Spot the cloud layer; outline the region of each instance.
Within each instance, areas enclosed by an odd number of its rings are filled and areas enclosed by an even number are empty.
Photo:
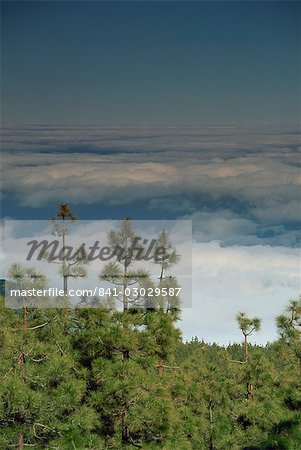
[[[196,238],[202,241],[220,240],[223,245],[242,244],[253,245],[261,242],[271,245],[299,246],[298,224],[300,217],[300,168],[299,136],[297,127],[259,127],[139,128],[103,127],[99,126],[59,127],[40,127],[7,129],[3,136],[3,180],[4,196],[20,206],[38,208],[46,204],[55,204],[63,200],[75,205],[93,205],[99,203],[118,206],[142,201],[149,211],[160,216],[193,218]]]

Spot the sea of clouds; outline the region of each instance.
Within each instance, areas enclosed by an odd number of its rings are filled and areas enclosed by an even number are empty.
[[[129,128],[101,126],[52,126],[14,127],[4,130],[2,140],[3,186],[4,200],[8,199],[17,207],[40,208],[46,204],[56,205],[62,199],[75,207],[81,205],[108,204],[114,207],[143,201],[146,208],[157,216],[193,220],[193,308],[184,310],[181,327],[186,338],[197,335],[207,340],[216,340],[223,343],[240,338],[233,317],[240,310],[261,316],[263,320],[263,331],[258,334],[257,342],[265,342],[276,337],[274,317],[282,312],[290,297],[295,297],[300,291],[300,134],[297,126],[272,126],[263,125],[244,127],[168,127]]]

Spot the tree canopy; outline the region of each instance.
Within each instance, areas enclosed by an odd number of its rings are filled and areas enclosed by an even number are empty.
[[[250,317],[241,312],[236,317],[244,342],[222,346],[201,341],[196,337],[189,342],[184,342],[177,324],[180,314],[180,299],[170,295],[160,295],[155,303],[144,293],[134,296],[131,289],[136,286],[169,289],[179,285],[172,272],[180,257],[165,230],[158,235],[157,246],[164,247],[172,257],[168,260],[164,250],[154,265],[158,276],[154,279],[133,260],[134,251],[144,252],[143,246],[137,246],[137,235],[133,222],[126,220],[121,222],[119,230],[109,233],[108,242],[126,249],[123,256],[104,265],[99,274],[100,279],[122,288],[117,299],[107,299],[107,307],[85,308],[85,302],[76,309],[39,308],[25,297],[17,310],[6,308],[2,296],[0,303],[0,448],[76,450],[126,449],[205,450],[277,450],[299,450],[301,445],[301,366],[300,362],[301,310],[300,299],[292,299],[283,314],[276,319],[280,339],[265,346],[254,345],[248,340],[262,325],[259,317]],[[44,285],[46,277],[34,268],[14,264],[7,273],[10,281],[24,286]],[[58,215],[62,220],[75,217],[66,204],[61,206]]]

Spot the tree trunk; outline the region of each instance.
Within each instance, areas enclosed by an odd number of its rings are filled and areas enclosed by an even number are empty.
[[[18,435],[18,441],[17,446],[18,450],[22,450],[24,447],[24,436],[22,431],[20,431]]]
[[[249,382],[247,382],[247,400],[251,401],[253,398],[253,387],[251,383]]]
[[[163,376],[164,372],[163,359],[160,359],[159,362],[158,367],[157,365],[158,372],[160,376]]]
[[[68,294],[68,278],[67,276],[63,276],[63,285],[64,295],[67,296]],[[65,271],[65,266],[64,269]]]
[[[162,281],[164,277],[163,278],[164,270],[163,265],[162,263],[160,277],[159,276],[160,283]]]
[[[244,334],[244,346],[245,358],[246,363],[248,359],[248,345],[247,334]]]
[[[125,259],[123,279],[123,312],[126,313],[128,312],[128,299],[126,294],[127,284],[127,265],[126,252],[125,257]],[[130,356],[129,355],[129,349],[125,349],[122,353],[123,353],[123,359],[125,360],[129,360]],[[127,324],[123,324],[123,327],[126,331],[127,327]],[[127,253],[127,249],[126,247],[126,251]]]
[[[127,423],[126,425],[126,420],[127,412],[122,413],[121,426],[122,427],[121,431],[122,437],[121,435],[122,444],[126,444],[125,445],[129,443],[129,431]]]
[[[128,311],[128,299],[126,294],[127,284],[127,248],[126,246],[125,253],[125,260],[123,274],[123,311],[126,312]]]
[[[26,331],[27,329],[27,309],[26,300],[24,299],[23,298],[22,315],[22,325],[23,331]]]
[[[209,447],[210,450],[214,450],[213,432],[213,422],[214,424],[213,415],[212,400],[210,397],[209,404],[209,412],[210,430]]]

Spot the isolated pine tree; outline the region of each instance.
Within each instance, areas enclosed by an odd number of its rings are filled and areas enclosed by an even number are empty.
[[[141,244],[137,233],[131,220],[125,218],[120,224],[119,230],[110,230],[107,238],[109,247],[115,252],[115,260],[106,264],[102,269],[99,278],[111,284],[112,288],[116,288],[116,293],[115,298],[120,301],[124,312],[127,312],[130,307],[143,305],[143,299],[138,295],[131,295],[131,288],[135,286],[140,287],[144,287],[150,282],[148,272],[137,266],[137,260],[143,256],[145,249]]]
[[[68,204],[62,203],[59,208],[56,217],[51,218],[53,233],[56,236],[61,240],[61,246],[59,250],[59,259],[56,255],[52,256],[49,252],[45,252],[43,256],[49,263],[59,264],[59,274],[61,275],[63,282],[63,288],[65,299],[64,299],[66,306],[68,303],[68,281],[71,279],[85,278],[87,275],[87,271],[86,267],[89,262],[84,248],[75,249],[68,245],[68,240],[67,240],[69,229],[68,222],[75,222],[77,219]],[[61,297],[59,300],[61,307]]]

